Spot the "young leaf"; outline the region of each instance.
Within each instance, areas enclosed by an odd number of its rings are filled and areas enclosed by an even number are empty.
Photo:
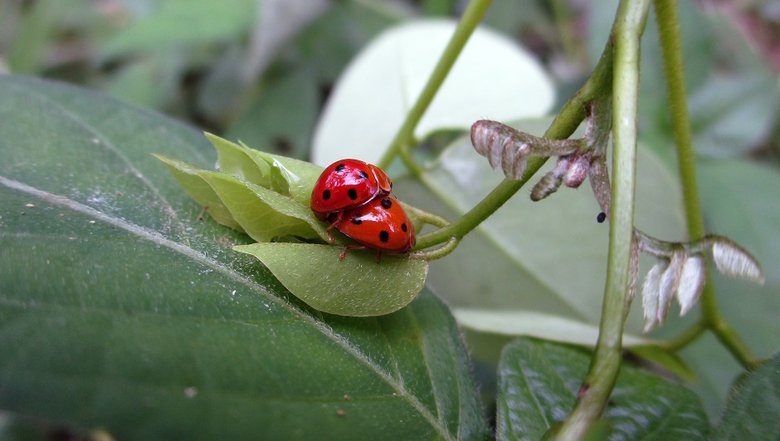
[[[199,175],[211,186],[231,213],[233,217],[252,238],[260,242],[266,242],[276,237],[287,236],[296,236],[304,238],[319,238],[327,241],[327,233],[322,223],[316,219],[310,209],[286,197],[266,188],[244,181],[220,172],[200,171]]]
[[[214,147],[217,152],[218,158],[218,170],[223,173],[234,176],[238,178],[266,188],[272,188],[270,172],[270,166],[264,162],[255,162],[248,152],[248,149],[218,137],[210,133],[206,132],[204,134]],[[284,191],[274,190],[286,195],[286,187]]]
[[[578,390],[587,371],[590,357],[583,351],[561,345],[527,339],[517,339],[503,350],[499,366],[499,389],[497,423],[497,439],[502,440],[540,440],[548,430],[564,419],[574,406]],[[624,364],[621,369],[610,403],[602,417],[609,440],[664,440],[668,439],[705,440],[708,428],[708,421],[697,396],[690,390]]]
[[[745,375],[733,384],[728,398],[728,402],[722,417],[722,421],[715,434],[714,439],[718,441],[759,440],[775,440],[780,439],[780,422],[777,417],[780,413],[780,354],[777,354],[757,369]]]
[[[367,319],[326,316],[299,303],[257,262],[229,249],[229,245],[246,242],[246,236],[212,222],[195,221],[199,209],[151,152],[186,158],[199,168],[210,167],[216,158],[201,133],[166,118],[80,88],[22,77],[0,76],[0,379],[0,407],[4,412],[79,428],[101,428],[119,440],[180,439],[370,439],[376,441],[406,439],[485,440],[486,424],[458,329],[446,307],[427,290],[399,313]]]
[[[428,266],[426,261],[400,256],[383,255],[378,263],[374,252],[350,251],[342,261],[338,258],[343,248],[328,245],[281,243],[258,243],[234,247],[236,251],[256,256],[290,292],[317,310],[338,315],[363,317],[389,314],[407,305],[418,295],[424,284]]]
[[[194,200],[205,209],[212,218],[218,223],[242,232],[244,231],[240,225],[233,217],[218,195],[206,181],[198,174],[199,170],[186,163],[157,154],[152,155],[162,161],[181,186],[190,196]]]
[[[237,144],[206,132],[206,136],[219,152],[228,152],[232,155],[240,156],[241,161],[245,161],[248,156],[264,177],[257,182],[247,178],[253,183],[264,186],[284,195],[288,195],[301,204],[309,206],[311,199],[311,192],[316,181],[323,169],[321,167],[305,161],[268,153],[251,148],[241,143]],[[242,162],[240,168],[253,168]]]

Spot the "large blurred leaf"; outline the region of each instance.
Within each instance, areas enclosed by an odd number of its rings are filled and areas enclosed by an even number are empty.
[[[764,75],[756,73],[748,76],[739,75],[732,77],[714,77],[692,97],[690,104],[691,110],[691,124],[695,135],[694,142],[698,153],[710,156],[738,156],[753,148],[770,134],[780,109],[780,86],[775,75]]]
[[[408,111],[415,102],[456,27],[456,22],[447,20],[428,20],[407,23],[387,31],[378,37],[356,57],[338,81],[315,131],[312,155],[315,162],[325,165],[344,157],[352,156],[375,162],[388,146]],[[480,27],[474,33],[415,131],[419,137],[435,129],[455,127],[469,127],[473,121],[481,118],[510,119],[541,116],[548,112],[554,99],[554,90],[550,80],[533,57],[504,36]]]
[[[203,168],[214,164],[214,156],[202,135],[166,119],[72,87],[8,76],[0,78],[0,354],[0,409],[84,428],[105,427],[118,439],[392,439],[483,439],[485,425],[458,332],[446,308],[427,291],[400,312],[378,318],[360,319],[325,316],[298,303],[255,260],[231,251],[230,246],[248,242],[246,237],[211,221],[197,222],[199,210],[151,152],[185,159]]]
[[[584,324],[598,324],[606,269],[608,224],[598,224],[595,218],[600,209],[586,183],[578,190],[562,189],[543,201],[534,203],[529,200],[527,188],[522,190],[466,238],[453,254],[432,264],[428,284],[436,292],[445,297],[455,306],[548,314]],[[504,178],[502,172],[491,169],[486,160],[474,151],[468,138],[461,138],[450,146],[422,177],[427,191],[397,180],[396,194],[414,205],[445,214],[452,219],[470,209]],[[655,236],[675,240],[681,238],[683,229],[680,211],[680,192],[671,174],[651,152],[640,147],[638,158],[637,201],[636,217],[638,227]],[[539,135],[549,123],[548,119],[526,120],[519,126],[522,130]],[[628,333],[640,334],[642,327],[640,308],[634,307],[627,326]],[[560,333],[551,328],[538,330],[540,334],[550,332],[550,338],[559,339]],[[480,256],[477,263],[474,256]]]
[[[749,439],[760,440],[780,439],[780,421],[778,417],[780,413],[780,355],[775,355],[767,363],[739,379],[732,387],[722,421],[715,435],[714,440],[730,440],[735,441]]]
[[[116,56],[138,51],[157,50],[161,48],[175,48],[182,45],[210,43],[236,37],[248,31],[256,17],[257,0],[203,0],[195,2],[188,0],[167,0],[158,3],[158,7],[146,15],[136,18],[126,27],[105,43],[102,50],[104,56]]]
[[[539,440],[549,429],[562,421],[574,406],[577,394],[588,368],[590,358],[587,353],[565,346],[526,339],[518,339],[504,349],[499,366],[499,395],[497,405],[497,440]],[[705,440],[708,429],[708,421],[697,396],[690,390],[629,366],[623,365],[608,406],[603,415],[609,440]]]
[[[777,322],[780,315],[780,202],[777,197],[780,186],[780,173],[774,168],[748,161],[732,160],[710,160],[699,164],[700,189],[702,204],[708,231],[726,236],[736,241],[756,257],[763,267],[766,281],[763,286],[713,273],[719,307],[725,317],[757,357],[768,357],[780,351]],[[726,350],[714,337],[707,337],[697,341],[681,353],[699,375],[700,382],[694,386],[702,395],[710,413],[714,417],[720,413],[730,384],[743,371]],[[673,331],[686,327],[684,323],[670,323],[670,329],[661,328],[658,335],[671,336]]]

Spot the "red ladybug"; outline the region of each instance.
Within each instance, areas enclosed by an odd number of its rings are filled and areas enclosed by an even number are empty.
[[[370,248],[382,252],[394,254],[407,253],[415,245],[415,236],[414,227],[398,200],[391,195],[386,195],[374,199],[359,207],[343,212],[334,221],[333,226],[345,235],[359,243],[361,247],[348,247],[341,255],[342,260],[349,248]],[[330,217],[336,217],[335,213]]]
[[[332,164],[323,171],[316,183],[312,192],[311,207],[318,219],[323,220],[328,219],[330,215],[363,205],[376,198],[391,193],[392,184],[388,176],[377,166],[355,159],[343,159]],[[331,220],[336,223],[338,218]]]

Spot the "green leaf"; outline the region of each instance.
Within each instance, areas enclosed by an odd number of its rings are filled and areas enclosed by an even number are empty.
[[[155,51],[162,48],[171,49],[184,45],[189,45],[218,42],[241,35],[249,30],[256,17],[257,2],[253,0],[207,0],[196,2],[185,0],[168,0],[158,3],[157,8],[144,16],[136,17],[123,29],[103,45],[102,50],[103,56],[114,57],[134,52]]]
[[[273,154],[250,148],[242,143],[238,144],[208,133],[205,135],[219,152],[221,170],[248,180],[255,184],[270,188],[276,192],[288,196],[303,205],[310,206],[312,188],[324,168],[308,162],[288,157]],[[223,155],[225,159],[225,166],[221,166]],[[255,168],[259,171],[260,177],[254,172]]]
[[[734,77],[715,76],[691,98],[691,125],[694,132],[694,143],[698,154],[710,156],[736,156],[744,154],[771,135],[780,107],[780,87],[778,87],[776,74],[766,74],[752,73],[747,75]]]
[[[710,160],[698,164],[701,203],[708,231],[723,235],[733,240],[753,255],[763,267],[766,280],[763,286],[743,280],[726,277],[713,269],[712,274],[720,310],[756,357],[769,357],[780,351],[780,342],[777,337],[777,319],[780,315],[780,235],[777,230],[780,223],[780,204],[776,203],[777,190],[780,186],[780,173],[776,168],[755,162],[735,159]],[[686,362],[696,371],[700,381],[693,386],[703,398],[713,419],[719,416],[730,385],[744,370],[713,336],[705,336],[681,352]],[[656,335],[670,337],[690,326],[690,320],[670,320]]]
[[[230,250],[233,245],[247,243],[248,237],[212,222],[195,220],[201,209],[151,153],[183,158],[200,169],[213,166],[216,155],[201,134],[169,119],[72,86],[19,77],[0,76],[0,352],[0,410],[86,431],[99,426],[120,440],[179,439],[261,439],[484,440],[486,425],[458,330],[446,307],[427,290],[407,307],[391,315],[366,319],[330,316],[308,308],[288,293],[255,259]]]
[[[291,293],[316,309],[331,314],[362,317],[388,314],[396,311],[410,303],[423,288],[428,267],[427,262],[420,259],[383,255],[378,263],[375,252],[350,251],[343,260],[338,259],[343,248],[329,245],[282,243],[258,243],[234,247],[237,251],[255,256],[267,267]]]
[[[714,439],[719,441],[732,440],[773,440],[780,439],[780,421],[778,417],[780,413],[780,354],[775,356],[757,369],[743,376],[732,387],[729,395],[728,402],[723,414],[722,421],[715,433]]]
[[[232,216],[249,236],[259,242],[266,242],[278,237],[287,236],[297,236],[303,238],[319,238],[327,241],[327,232],[322,223],[315,217],[310,208],[302,205],[272,190],[251,183],[220,172],[207,171],[203,170],[198,173],[213,189],[228,209]]]
[[[227,129],[225,136],[230,139],[240,139],[247,144],[260,147],[264,150],[282,155],[305,159],[309,156],[312,133],[321,104],[316,82],[310,68],[304,66],[293,71],[284,73],[266,80],[268,84],[257,94],[247,108]]]
[[[286,188],[273,188],[270,172],[270,166],[264,161],[255,161],[253,157],[249,154],[249,149],[207,132],[204,134],[214,147],[217,152],[219,171],[256,185],[268,188],[283,194],[288,193]]]
[[[550,315],[569,321],[595,325],[599,322],[607,258],[608,225],[595,222],[600,210],[587,183],[578,190],[562,189],[543,201],[536,203],[529,201],[528,190],[523,189],[463,240],[454,253],[432,264],[427,284],[457,308],[465,307]],[[468,138],[459,139],[444,151],[437,162],[426,170],[422,177],[424,186],[396,179],[394,191],[400,199],[453,220],[469,210],[504,178],[501,170],[492,170],[486,160],[475,152]],[[680,238],[684,229],[681,212],[681,195],[676,181],[660,160],[643,147],[638,151],[637,226],[652,235],[665,238]],[[634,307],[626,325],[626,331],[635,335],[641,334],[642,326],[641,308]],[[530,133],[540,135],[549,123],[549,119],[524,120],[518,127]],[[550,327],[540,328],[539,333],[551,332],[550,338],[559,339],[561,334]],[[541,176],[553,164],[548,164],[537,176]],[[479,260],[487,264],[475,264],[474,256],[480,256]]]
[[[456,21],[439,19],[408,22],[389,29],[375,39],[357,55],[337,82],[315,130],[312,153],[313,161],[324,166],[344,157],[356,157],[371,162],[377,161],[388,146],[409,110],[416,100],[456,27]],[[504,36],[484,28],[478,28],[471,37],[443,85],[415,130],[415,135],[419,138],[436,129],[456,127],[468,128],[473,121],[488,116],[495,119],[513,119],[542,116],[550,110],[554,100],[554,90],[551,81],[534,57]]]
[[[452,312],[461,326],[478,331],[510,336],[530,336],[544,339],[593,347],[598,337],[598,326],[555,315],[535,312],[513,310],[515,311],[491,310],[472,308],[455,308]],[[627,334],[623,336],[624,347],[653,344],[652,340]]]
[[[162,161],[181,186],[190,196],[194,200],[201,206],[205,208],[209,215],[218,223],[242,232],[244,231],[240,225],[233,217],[228,209],[222,202],[220,198],[204,178],[199,175],[200,170],[195,168],[188,164],[157,154],[152,155]]]
[[[550,429],[562,421],[574,407],[578,391],[587,371],[590,360],[589,353],[561,345],[527,339],[518,339],[504,348],[499,367],[499,395],[497,405],[497,440],[539,440]],[[707,419],[698,397],[690,390],[629,366],[623,365],[609,404],[602,418],[610,440],[704,440],[709,428]]]

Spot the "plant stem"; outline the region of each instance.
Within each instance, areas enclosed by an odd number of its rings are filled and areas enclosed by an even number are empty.
[[[476,205],[455,222],[446,227],[425,235],[418,238],[415,249],[422,249],[449,241],[453,237],[460,239],[476,227],[499,208],[521,188],[539,169],[546,162],[547,158],[538,157],[529,159],[527,168],[522,178],[518,180],[508,178],[504,180]],[[611,84],[613,51],[610,42],[605,48],[598,63],[586,82],[562,108],[545,133],[544,137],[551,139],[565,139],[575,131],[586,115],[586,110],[590,102],[599,95],[607,93]]]
[[[694,341],[696,339],[707,329],[707,326],[703,319],[700,319],[689,328],[673,339],[667,341],[662,344],[663,349],[670,352],[675,352],[683,348]]]
[[[400,153],[404,145],[410,144],[416,127],[441,86],[469,38],[491,4],[493,0],[471,0],[461,18],[455,31],[417,100],[408,113],[405,120],[388,148],[378,163],[379,168],[387,168],[395,157]]]
[[[624,319],[629,303],[626,297],[629,284],[629,265],[633,232],[637,126],[637,109],[639,82],[640,40],[649,7],[649,0],[624,0],[620,3],[613,31],[615,50],[613,73],[613,143],[614,147],[612,168],[614,176],[611,198],[612,204],[610,212],[610,235],[607,273],[598,340],[592,362],[575,409],[563,423],[556,435],[558,440],[575,440],[584,438],[589,428],[601,415],[607,403],[619,372],[622,353],[622,338]]]
[[[678,24],[676,0],[654,0],[653,3],[657,18],[670,106],[672,127],[677,150],[678,168],[682,188],[689,240],[699,240],[705,235],[704,223],[699,201],[694,152],[687,105],[684,71]],[[727,348],[738,361],[747,369],[756,363],[748,348],[723,317],[718,306],[711,278],[708,272],[701,300],[704,323]]]

